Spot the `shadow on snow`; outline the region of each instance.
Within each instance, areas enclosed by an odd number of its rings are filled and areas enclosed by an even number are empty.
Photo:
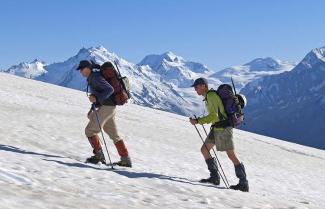
[[[123,168],[118,167],[113,169],[105,165],[102,165],[102,167],[98,167],[97,165],[93,165],[80,162],[75,162],[71,163],[58,160],[48,159],[42,159],[49,162],[53,162],[66,166],[80,168],[89,168],[97,170],[106,171],[111,171],[122,176],[133,179],[140,178],[157,179],[171,181],[175,182],[188,184],[192,185],[196,185],[208,187],[212,187],[220,189],[226,189],[225,187],[199,183],[198,181],[192,180],[186,178],[171,176],[160,174],[145,172],[136,172],[134,171],[122,170]],[[18,153],[21,154],[26,154],[31,155],[42,156],[48,158],[64,158],[72,160],[76,160],[71,158],[57,155],[53,155],[23,150],[23,149],[8,145],[4,145],[0,144],[0,150]]]

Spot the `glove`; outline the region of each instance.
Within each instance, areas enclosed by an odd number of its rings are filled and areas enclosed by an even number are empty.
[[[198,124],[198,119],[196,119],[190,118],[190,123],[193,125]]]

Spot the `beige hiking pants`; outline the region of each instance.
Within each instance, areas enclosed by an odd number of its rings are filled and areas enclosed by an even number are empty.
[[[103,105],[98,108],[97,113],[100,125],[101,126],[99,127],[98,121],[97,120],[95,111],[92,111],[89,115],[89,122],[85,129],[85,133],[87,137],[91,137],[99,133],[100,132],[100,127],[109,135],[109,136],[113,141],[115,143],[120,140],[117,129],[115,121],[116,107],[114,106],[109,106]]]

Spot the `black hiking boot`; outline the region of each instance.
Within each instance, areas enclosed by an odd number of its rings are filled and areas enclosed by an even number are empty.
[[[249,186],[248,181],[246,177],[246,173],[245,168],[243,164],[244,163],[239,163],[241,164],[235,165],[235,172],[238,179],[239,177],[239,183],[236,185],[234,185],[230,186],[230,189],[239,190],[245,192],[249,192]]]
[[[208,169],[210,172],[210,178],[205,179],[201,179],[200,182],[203,183],[211,183],[217,185],[221,184],[220,183],[220,177],[218,172],[218,168],[214,158],[209,158],[211,159],[207,159],[206,162]]]
[[[246,183],[239,183],[236,185],[232,185],[231,184],[230,189],[237,190],[244,192],[249,192],[249,187],[248,182],[244,182]]]
[[[92,156],[86,159],[86,163],[89,163],[96,164],[100,162],[100,158],[99,160],[96,156]]]
[[[90,156],[92,157],[86,159],[86,161],[87,163],[98,164],[100,161],[102,164],[106,164],[105,156],[104,155],[102,151],[103,150],[99,150],[94,156]]]
[[[210,183],[216,185],[220,185],[220,179],[216,178],[216,179],[211,177],[206,179],[202,179],[198,182],[203,183]]]

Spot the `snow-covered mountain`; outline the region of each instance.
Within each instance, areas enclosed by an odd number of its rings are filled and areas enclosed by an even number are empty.
[[[235,129],[234,138],[238,155],[245,164],[251,192],[246,193],[225,189],[224,185],[216,186],[199,183],[198,179],[208,176],[206,165],[200,153],[201,142],[194,128],[185,117],[132,104],[118,107],[116,116],[118,128],[126,143],[133,161],[133,168],[119,168],[112,170],[103,165],[91,165],[81,162],[92,154],[90,146],[84,135],[84,128],[89,120],[85,117],[89,107],[89,102],[82,92],[33,80],[21,78],[4,73],[0,73],[0,205],[1,209],[77,208],[114,208],[118,209],[149,208],[167,208],[192,209],[220,208],[224,209],[243,208],[325,209],[324,193],[325,151],[291,143]],[[218,153],[218,157],[230,184],[237,184],[233,166],[225,153]],[[113,161],[118,160],[118,155],[110,139],[105,135],[109,153]]]
[[[193,62],[189,62],[171,52],[167,52],[161,55],[148,55],[137,65],[142,66],[148,65],[154,71],[160,75],[161,79],[166,82],[171,83],[179,87],[187,88],[193,84],[193,79],[197,78],[197,74],[208,74],[212,71],[205,66],[199,63]]]
[[[121,58],[119,58],[116,54],[108,52],[104,47],[100,46],[101,47],[92,47],[88,49],[83,48],[74,56],[63,62],[56,63],[45,66],[44,68],[46,72],[40,76],[35,79],[38,80],[58,85],[70,88],[81,90],[86,90],[86,82],[85,80],[76,69],[81,59],[82,60],[92,60],[100,64],[108,60],[113,61],[118,61],[121,65],[126,66],[121,69],[122,73],[127,73],[123,71],[133,71],[128,69],[133,67],[126,61]]]
[[[306,145],[325,149],[325,72],[325,47],[312,50],[292,71],[283,73],[278,75],[269,76],[259,79],[248,84],[240,91],[247,96],[249,102],[246,111],[247,124],[244,129],[258,133],[284,139]]]
[[[47,71],[43,68],[46,64],[46,63],[37,59],[36,59],[30,63],[24,62],[17,65],[15,65],[6,70],[1,70],[4,72],[27,78],[34,79],[41,75],[45,73]]]
[[[86,81],[76,69],[80,60],[92,60],[100,64],[106,61],[113,61],[117,62],[122,74],[129,77],[132,87],[132,102],[153,108],[160,109],[185,115],[190,115],[191,112],[197,110],[201,103],[199,99],[195,97],[193,90],[189,96],[190,100],[182,95],[187,94],[188,90],[183,90],[173,84],[187,82],[183,86],[189,87],[195,78],[200,76],[193,71],[208,71],[208,69],[199,63],[187,62],[182,58],[172,54],[171,52],[160,55],[156,55],[155,60],[162,60],[165,64],[167,70],[168,67],[169,72],[183,72],[185,77],[179,76],[173,76],[172,73],[167,76],[159,73],[148,65],[136,65],[129,62],[108,51],[103,46],[98,47],[83,48],[74,56],[63,62],[46,65],[43,62],[41,66],[40,62],[24,63],[12,67],[4,72],[30,78],[41,81],[84,91],[86,88]],[[153,63],[148,56],[145,61]],[[174,66],[170,60],[172,57],[175,62]],[[161,59],[157,57],[166,57]],[[166,58],[170,62],[165,61]],[[199,69],[204,67],[204,70]],[[173,65],[175,68],[171,69]],[[166,78],[170,75],[169,79]],[[212,80],[217,81],[216,79]]]
[[[180,114],[190,116],[197,115],[201,115],[204,110],[204,106],[202,102],[202,98],[198,96],[190,86],[197,77],[207,77],[210,87],[216,88],[223,82],[230,83],[230,76],[233,76],[236,84],[239,90],[248,82],[257,78],[267,75],[281,72],[285,70],[289,70],[293,66],[285,62],[274,60],[270,58],[264,59],[257,59],[244,65],[225,69],[220,72],[216,73],[203,64],[195,62],[187,61],[183,58],[171,52],[167,52],[159,55],[148,55],[138,64],[131,63],[104,48],[100,47],[83,48],[74,56],[65,61],[52,64],[46,64],[43,62],[35,61],[31,63],[23,63],[12,67],[5,71],[19,76],[26,77],[70,88],[81,90],[86,90],[86,82],[79,72],[75,70],[80,60],[86,59],[95,61],[100,64],[108,60],[117,62],[122,74],[130,78],[132,86],[132,102],[137,104]]]
[[[284,72],[292,70],[295,67],[296,63],[291,63],[286,61],[276,60],[272,58],[268,57],[269,58],[257,58],[250,62],[240,66],[235,66],[224,69],[215,73],[210,76],[218,79],[223,82],[229,83],[230,78],[233,77],[237,89],[240,90],[248,83],[257,79],[265,76],[278,74]]]

